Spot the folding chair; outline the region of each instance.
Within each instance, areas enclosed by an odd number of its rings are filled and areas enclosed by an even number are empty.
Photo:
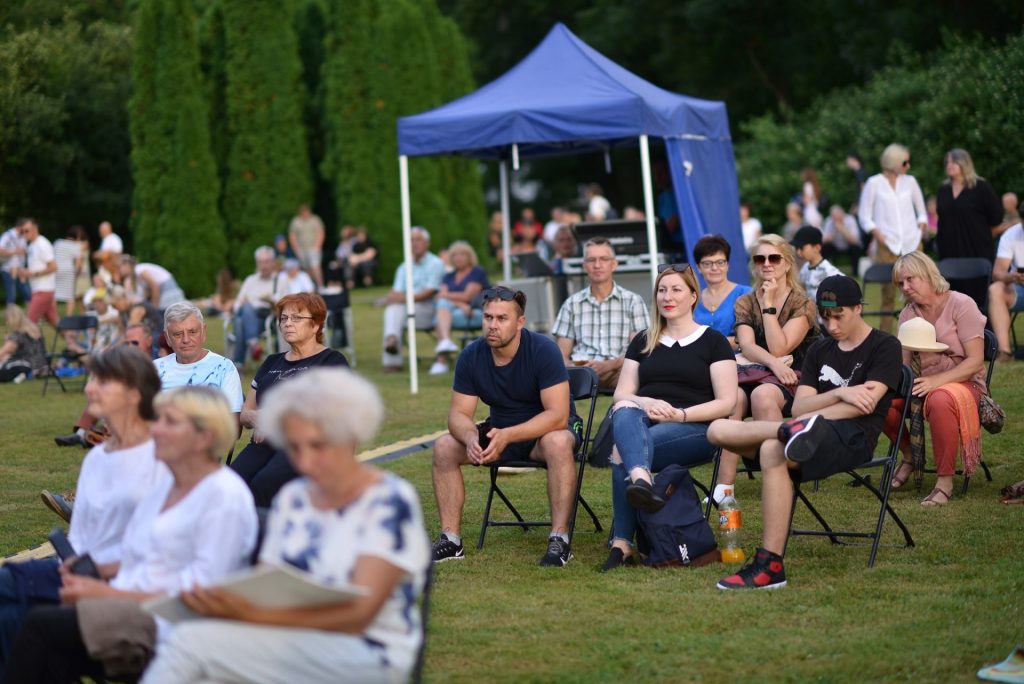
[[[864,274],[862,281],[862,291],[866,292],[868,283],[873,283],[883,285],[892,285],[893,264],[889,263],[875,263],[870,266]],[[880,321],[887,316],[898,317],[900,311],[895,309],[891,310],[878,308],[878,310],[862,311],[862,317],[871,316],[878,316]]]
[[[354,331],[353,318],[348,291],[343,290],[339,293],[322,295],[327,307],[327,317],[325,323],[325,338],[332,347],[337,347],[344,351],[351,368],[356,366]]]
[[[425,663],[425,652],[428,633],[429,615],[434,576],[434,562],[429,562],[426,569],[426,576],[420,600],[421,618],[421,643],[417,653],[417,657],[410,678],[411,684],[420,684],[423,680],[423,671]]]
[[[899,428],[884,456],[878,457],[845,472],[858,484],[872,493],[879,501],[879,512],[874,530],[869,532],[833,530],[822,515],[801,490],[800,481],[794,482],[794,497],[792,511],[795,512],[796,502],[801,501],[822,527],[822,530],[790,530],[790,536],[806,535],[813,536],[827,536],[833,544],[852,544],[847,542],[840,541],[840,537],[871,539],[871,547],[866,567],[872,567],[876,556],[882,533],[886,512],[904,535],[903,549],[915,546],[910,532],[889,503],[889,497],[891,490],[891,480],[900,461],[899,446],[909,411],[911,391],[913,384],[913,374],[908,366],[902,365],[897,395],[904,400]],[[861,475],[859,470],[882,467],[880,482],[881,490],[873,485],[868,477]]]
[[[86,337],[86,346],[90,348],[98,326],[98,320],[95,315],[84,314],[63,317],[59,320],[51,349],[46,355],[48,373],[44,381],[42,392],[42,396],[45,396],[51,378],[57,382],[63,392],[67,392],[64,379],[57,374],[57,370],[54,366],[54,361],[61,359],[78,366],[82,370],[81,381],[81,386],[84,390],[86,375],[83,362],[88,353],[76,353],[65,350],[57,353],[57,345],[67,332],[84,333]]]
[[[985,294],[985,305],[982,309],[983,313],[987,310],[987,285],[991,280],[992,264],[989,260],[979,257],[971,258],[948,258],[940,260],[937,265],[940,274],[952,284],[956,281],[977,281],[984,280],[986,285]]]
[[[575,525],[578,506],[582,505],[590,516],[597,532],[603,529],[598,518],[581,493],[581,489],[585,467],[587,462],[584,446],[589,442],[594,415],[599,381],[596,372],[588,367],[569,367],[568,371],[571,400],[576,401],[588,400],[589,406],[588,413],[584,426],[584,436],[574,456],[578,464],[576,484],[568,531],[570,546]],[[545,463],[529,460],[504,461],[490,465],[490,482],[477,549],[482,548],[488,528],[514,526],[521,527],[525,533],[532,527],[550,527],[552,521],[526,521],[499,486],[497,480],[500,467],[547,469]],[[491,519],[491,507],[496,494],[517,520],[514,521],[497,521]]]

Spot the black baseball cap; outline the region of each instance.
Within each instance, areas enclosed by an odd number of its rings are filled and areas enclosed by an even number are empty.
[[[827,308],[849,307],[862,304],[862,291],[857,281],[847,275],[834,275],[826,278],[818,287],[816,295],[816,303],[819,308]]]
[[[813,226],[805,225],[798,229],[790,243],[793,247],[798,249],[808,244],[822,245],[823,236],[821,231]]]

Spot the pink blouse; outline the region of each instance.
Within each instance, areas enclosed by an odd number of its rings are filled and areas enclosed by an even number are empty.
[[[949,291],[936,319],[929,319],[912,303],[908,303],[899,316],[899,324],[918,316],[924,318],[935,326],[937,341],[949,345],[945,352],[921,352],[921,375],[926,376],[938,374],[950,370],[965,360],[966,356],[965,346],[968,341],[978,338],[983,338],[986,318],[980,311],[972,298],[956,291]],[[986,391],[985,376],[987,371],[983,366],[970,380]]]

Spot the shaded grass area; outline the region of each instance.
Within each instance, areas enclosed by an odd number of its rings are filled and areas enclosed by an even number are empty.
[[[691,570],[624,569],[604,576],[596,571],[606,554],[605,533],[595,533],[585,514],[580,516],[574,544],[575,559],[563,570],[540,569],[536,564],[545,549],[546,530],[491,529],[485,549],[475,549],[486,488],[486,472],[466,470],[467,499],[463,530],[468,558],[437,567],[426,668],[429,681],[719,681],[738,678],[778,682],[973,681],[977,668],[1002,659],[1015,643],[1024,641],[1024,576],[1019,545],[1024,531],[1024,508],[999,505],[998,488],[1024,478],[1021,456],[1024,365],[1008,364],[997,368],[993,391],[1009,414],[1006,430],[998,436],[984,435],[984,453],[995,481],[976,475],[967,496],[943,508],[927,510],[917,505],[935,478],[926,475],[924,492],[895,492],[892,502],[910,528],[917,545],[914,549],[881,548],[874,569],[866,569],[867,548],[833,546],[823,539],[791,539],[786,565],[790,584],[784,591],[722,594],[713,585],[728,569],[720,565]],[[54,447],[52,436],[67,431],[84,405],[81,393],[52,391],[43,399],[39,381],[0,387],[0,555],[41,542],[56,519],[38,500],[39,489],[73,487],[84,451]],[[355,297],[358,370],[377,383],[389,409],[380,437],[366,448],[435,431],[444,426],[451,376],[429,377],[421,363],[420,395],[410,396],[407,375],[385,375],[379,368],[380,312],[369,304],[377,292],[359,292]],[[838,477],[824,481],[811,499],[836,526],[871,527],[875,506],[864,491],[849,487]],[[428,451],[384,464],[416,485],[431,535],[438,533]],[[526,515],[547,513],[542,472],[508,477],[504,486]],[[751,554],[760,534],[760,480],[740,480],[736,491],[745,510],[745,549]],[[608,470],[588,469],[583,492],[607,526],[611,519]],[[220,321],[211,321],[209,347],[222,352]],[[886,524],[885,544],[901,541],[895,526]],[[421,361],[427,362],[433,339],[421,338]],[[798,508],[796,526],[812,527],[811,517]],[[706,466],[694,474],[706,483],[711,471]]]

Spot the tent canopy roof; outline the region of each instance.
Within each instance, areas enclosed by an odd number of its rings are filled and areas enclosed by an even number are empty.
[[[509,145],[518,144],[520,157],[554,154],[584,148],[602,148],[643,135],[665,138],[691,136],[716,140],[730,139],[725,103],[678,95],[657,87],[611,61],[578,38],[565,25],[558,22],[536,48],[508,72],[473,93],[429,111],[398,120],[398,147],[400,155],[417,156],[457,153],[480,158],[507,158]]]

